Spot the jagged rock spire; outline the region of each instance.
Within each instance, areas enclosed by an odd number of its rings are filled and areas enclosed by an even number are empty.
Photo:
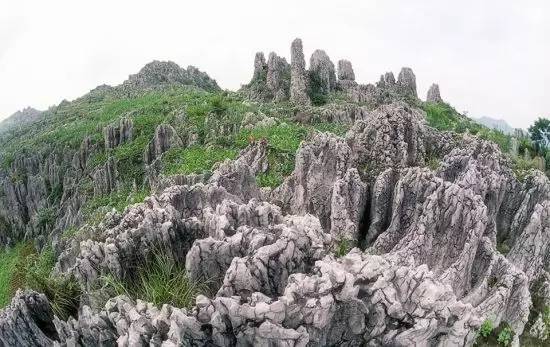
[[[288,99],[289,90],[289,86],[290,66],[284,57],[280,57],[273,52],[271,52],[268,59],[267,68],[267,77],[266,81],[267,89],[271,92],[274,101],[282,101]]]
[[[317,91],[323,94],[326,94],[334,90],[336,86],[336,78],[335,69],[334,65],[324,50],[318,50],[320,49],[314,51],[310,59],[310,76],[312,87],[317,89]]]
[[[338,61],[338,79],[341,80],[348,80],[353,81],[355,80],[355,76],[351,61],[349,61],[343,59]]]
[[[307,92],[308,85],[305,67],[305,62],[302,43],[301,39],[297,38],[292,42],[291,49],[291,70],[290,93],[290,100],[294,103],[300,105],[310,105],[311,101]]]
[[[416,79],[414,74],[411,68],[407,67],[403,67],[400,72],[398,76],[398,83],[402,89],[403,92],[411,96],[417,97]]]
[[[426,101],[428,102],[439,103],[443,101],[440,95],[440,92],[438,84],[435,84],[435,83],[431,85],[427,93],[427,96]]]
[[[378,87],[382,88],[386,87],[390,87],[396,84],[396,81],[393,72],[386,72],[385,74],[381,75],[380,80],[377,84]]]
[[[252,81],[263,80],[265,80],[267,72],[267,66],[263,52],[257,52],[255,56],[254,63],[254,72],[253,76]]]

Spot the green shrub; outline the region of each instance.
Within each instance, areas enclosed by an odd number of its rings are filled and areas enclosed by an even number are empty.
[[[0,307],[4,306],[10,302],[17,289],[21,289],[28,288],[45,294],[49,301],[55,314],[61,319],[65,320],[71,315],[75,316],[79,305],[80,295],[80,289],[77,282],[71,277],[62,278],[52,275],[52,270],[56,260],[55,255],[51,247],[46,247],[41,253],[37,254],[33,246],[29,243],[21,243],[16,246],[0,253]]]
[[[209,292],[208,281],[196,282],[188,278],[184,265],[177,264],[170,256],[160,252],[156,252],[150,260],[146,261],[144,265],[139,268],[139,272],[132,278],[121,280],[111,275],[102,277],[104,285],[103,289],[111,292],[117,295],[126,295],[133,299],[140,299],[147,302],[151,302],[158,306],[165,304],[169,304],[176,307],[180,307],[188,308],[192,307],[198,294]]]
[[[535,169],[539,169],[539,162],[535,159],[526,159],[522,156],[512,157],[512,170],[515,176],[519,181],[523,181],[527,176],[531,170]]]
[[[497,340],[498,343],[504,346],[509,346],[511,343],[513,339],[514,333],[512,329],[508,326],[506,327],[505,327],[499,332]]]
[[[475,344],[482,346],[498,346],[496,345],[509,346],[513,339],[515,333],[508,323],[502,321],[499,326],[495,328],[492,321],[490,319],[486,319],[481,326],[478,332]]]
[[[488,338],[491,334],[493,332],[494,328],[493,322],[489,319],[486,319],[479,328],[478,335],[484,338]]]

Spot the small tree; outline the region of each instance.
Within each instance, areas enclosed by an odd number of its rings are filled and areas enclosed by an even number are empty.
[[[550,149],[550,119],[544,118],[539,118],[529,129],[530,137],[534,144],[535,149],[537,154],[544,157],[548,149]]]

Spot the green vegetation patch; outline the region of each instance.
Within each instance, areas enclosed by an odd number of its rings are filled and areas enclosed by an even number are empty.
[[[501,322],[501,324],[497,327],[495,327],[491,319],[486,319],[482,324],[479,329],[477,333],[477,337],[475,343],[476,346],[508,346],[512,343],[515,333],[509,324],[505,322]]]
[[[119,212],[122,212],[128,206],[133,204],[142,202],[150,193],[148,189],[142,189],[137,191],[133,191],[129,189],[123,189],[112,193],[95,197],[89,200],[84,207],[85,216],[90,216],[101,207],[113,208]]]
[[[4,307],[10,303],[11,299],[18,289],[32,289],[46,295],[55,314],[65,321],[70,315],[75,316],[79,305],[80,297],[80,289],[78,284],[73,277],[59,277],[52,274],[52,270],[56,260],[55,255],[51,247],[47,247],[38,254],[30,243],[20,243],[14,247],[0,252],[0,307]]]
[[[461,115],[452,107],[445,103],[424,103],[422,107],[426,113],[426,118],[429,125],[439,130],[446,131],[453,131],[459,133],[463,133],[467,131],[472,134],[476,135],[483,139],[491,141],[497,144],[503,152],[508,152],[510,148],[511,136],[507,135],[500,131],[488,128],[466,117]]]
[[[228,159],[234,159],[238,153],[237,149],[215,147],[193,146],[194,147],[171,149],[163,154],[162,158],[163,166],[163,173],[167,175],[183,174],[184,175],[195,173],[199,173],[210,170],[215,163]]]
[[[14,289],[12,285],[15,279],[16,268],[19,262],[20,263],[25,251],[25,245],[20,244],[15,247],[0,251],[0,309],[10,303],[12,297],[15,293]]]

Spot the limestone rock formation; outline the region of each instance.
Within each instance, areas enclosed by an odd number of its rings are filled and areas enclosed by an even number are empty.
[[[400,168],[424,164],[426,150],[424,145],[425,121],[422,113],[409,107],[404,103],[395,104],[382,106],[375,111],[364,121],[357,121],[347,135],[348,142],[351,147],[351,154],[359,167],[366,166],[367,170],[374,172],[380,172],[387,168]]]
[[[306,68],[301,39],[297,38],[292,42],[291,49],[291,65],[290,96],[290,101],[298,105],[307,105],[312,104],[308,94],[308,80],[306,72]]]
[[[288,100],[290,91],[290,67],[285,58],[277,56],[275,53],[271,52],[268,59],[267,66],[266,86],[270,93],[273,97],[273,101],[283,101]]]
[[[254,66],[254,72],[253,77],[249,84],[240,88],[248,98],[257,101],[283,101],[288,100],[289,96],[290,80],[290,67],[285,58],[280,57],[273,52],[270,53],[267,64],[263,53],[259,52],[255,55]]]
[[[156,159],[160,157],[163,153],[172,148],[182,147],[183,143],[176,131],[173,127],[168,124],[162,124],[156,127],[154,138],[150,142],[144,154],[144,162],[148,164],[152,163]]]
[[[124,143],[132,141],[133,137],[133,122],[131,118],[124,117],[120,120],[118,124],[114,124],[106,126],[103,130],[105,149],[112,149]]]
[[[295,153],[283,153],[295,162],[291,173],[276,187],[259,187],[261,175],[270,175],[279,163],[274,158],[275,143],[253,137],[234,159],[216,163],[208,173],[164,176],[159,169],[162,155],[172,148],[185,148],[199,132],[198,126],[188,131],[178,126],[187,116],[177,108],[170,123],[159,124],[143,155],[152,192],[143,202],[101,215],[101,221],[83,227],[77,236],[60,237],[62,231],[83,221],[83,207],[89,197],[81,190],[93,188],[96,197],[119,191],[117,147],[133,139],[132,113],[86,137],[70,151],[63,148],[14,158],[0,175],[0,245],[12,245],[21,240],[33,240],[41,246],[49,232],[57,259],[52,276],[74,276],[83,293],[76,315],[64,321],[54,315],[46,296],[30,291],[19,291],[9,306],[0,312],[0,346],[112,346],[329,346],[472,346],[483,321],[490,318],[495,326],[506,322],[515,332],[513,345],[519,345],[519,336],[525,332],[542,339],[549,337],[546,324],[532,307],[550,304],[550,181],[544,173],[533,169],[517,180],[508,157],[493,143],[467,133],[441,132],[428,126],[424,112],[417,108],[416,80],[413,71],[404,67],[397,80],[392,73],[385,73],[377,84],[357,85],[350,62],[339,61],[337,81],[333,65],[323,51],[314,52],[307,72],[300,39],[293,41],[291,65],[273,52],[266,63],[264,54],[256,54],[253,80],[238,94],[257,101],[293,101],[287,118],[301,119],[300,130],[309,131]],[[97,300],[108,277],[130,284],[142,270],[140,265],[160,249],[179,266],[184,267],[192,281],[208,280],[209,290],[195,298],[192,307],[160,306],[123,295]],[[252,132],[289,121],[249,100],[237,100],[254,108],[236,121],[213,112],[202,114],[201,137],[231,139],[240,128]],[[195,68],[182,69],[170,63],[153,63],[121,87],[128,95],[160,86],[191,85],[215,88],[215,84]],[[325,94],[337,89],[351,99],[322,106],[310,106],[311,81]],[[344,137],[312,129],[320,123],[342,123],[350,127]],[[110,155],[104,164],[96,164],[102,142]],[[100,98],[118,90],[101,89],[91,96]],[[46,211],[56,215],[53,222],[39,218]],[[434,87],[429,100],[441,99]],[[85,179],[93,183],[86,188],[77,184]]]
[[[190,66],[186,69],[179,67],[176,63],[172,62],[153,61],[144,66],[137,74],[132,75],[121,85],[116,87],[117,91],[123,94],[131,96],[147,90],[156,89],[168,86],[172,86],[193,85],[206,90],[218,90],[220,89],[215,80],[211,79],[206,73],[202,72],[195,67]]]
[[[45,295],[32,292],[23,292],[19,291],[12,300],[11,304],[0,313],[0,345],[5,346],[52,346],[54,341],[59,341],[59,336],[54,324],[54,315],[49,303]]]
[[[19,318],[32,330],[54,326],[46,337],[59,343],[182,344],[210,344],[224,346],[239,344],[268,344],[302,346],[358,344],[407,346],[413,344],[472,345],[481,322],[490,317],[496,325],[506,321],[519,336],[525,329],[533,294],[548,300],[550,287],[548,269],[550,202],[548,177],[534,172],[521,183],[514,178],[497,146],[469,135],[448,136],[428,127],[421,113],[403,102],[379,107],[364,120],[357,120],[345,139],[322,132],[300,145],[293,174],[267,196],[257,187],[254,175],[267,169],[267,145],[260,141],[243,150],[236,160],[223,162],[206,181],[172,186],[119,214],[108,217],[93,230],[94,239],[72,244],[63,251],[55,268],[58,274],[74,274],[83,287],[90,289],[107,273],[124,280],[135,269],[135,259],[146,257],[155,247],[162,246],[170,256],[186,266],[191,278],[216,278],[217,293],[210,298],[199,296],[192,310],[154,305],[122,296],[112,298],[103,308],[83,303],[78,316],[66,322],[50,317],[44,321],[29,313]],[[344,239],[359,247],[337,259],[334,254]],[[441,162],[435,171],[423,166],[429,155],[437,155]],[[16,297],[13,303],[28,313],[29,302]],[[505,255],[498,251],[497,242],[508,242],[511,250]],[[12,323],[10,319],[0,317],[0,326]],[[0,337],[10,336],[0,329]]]
[[[309,70],[310,82],[310,87],[317,92],[323,94],[327,94],[335,90],[336,86],[336,77],[334,65],[324,50],[315,50],[310,59],[310,66]]]
[[[400,71],[398,78],[398,84],[405,94],[415,98],[417,97],[416,78],[411,68],[405,67]]]
[[[342,81],[355,81],[355,76],[353,68],[351,62],[347,60],[338,60],[338,79]]]
[[[298,214],[311,213],[318,216],[323,228],[330,230],[331,220],[331,200],[333,193],[333,187],[338,179],[343,179],[350,167],[351,155],[351,150],[344,140],[328,133],[320,133],[315,136],[311,142],[302,144],[297,153],[295,168],[291,176],[286,179],[284,183],[273,192],[272,199],[280,202],[284,212]]]
[[[253,76],[252,81],[264,81],[266,80],[267,72],[267,66],[264,55],[262,52],[257,52],[255,56],[254,63],[254,72]]]
[[[113,157],[109,157],[106,163],[101,167],[97,168],[93,175],[94,189],[94,196],[99,196],[111,193],[117,189],[117,184],[118,174],[116,161]]]
[[[428,102],[439,103],[443,101],[440,95],[439,87],[438,84],[432,84],[429,89],[427,93],[426,101]]]

